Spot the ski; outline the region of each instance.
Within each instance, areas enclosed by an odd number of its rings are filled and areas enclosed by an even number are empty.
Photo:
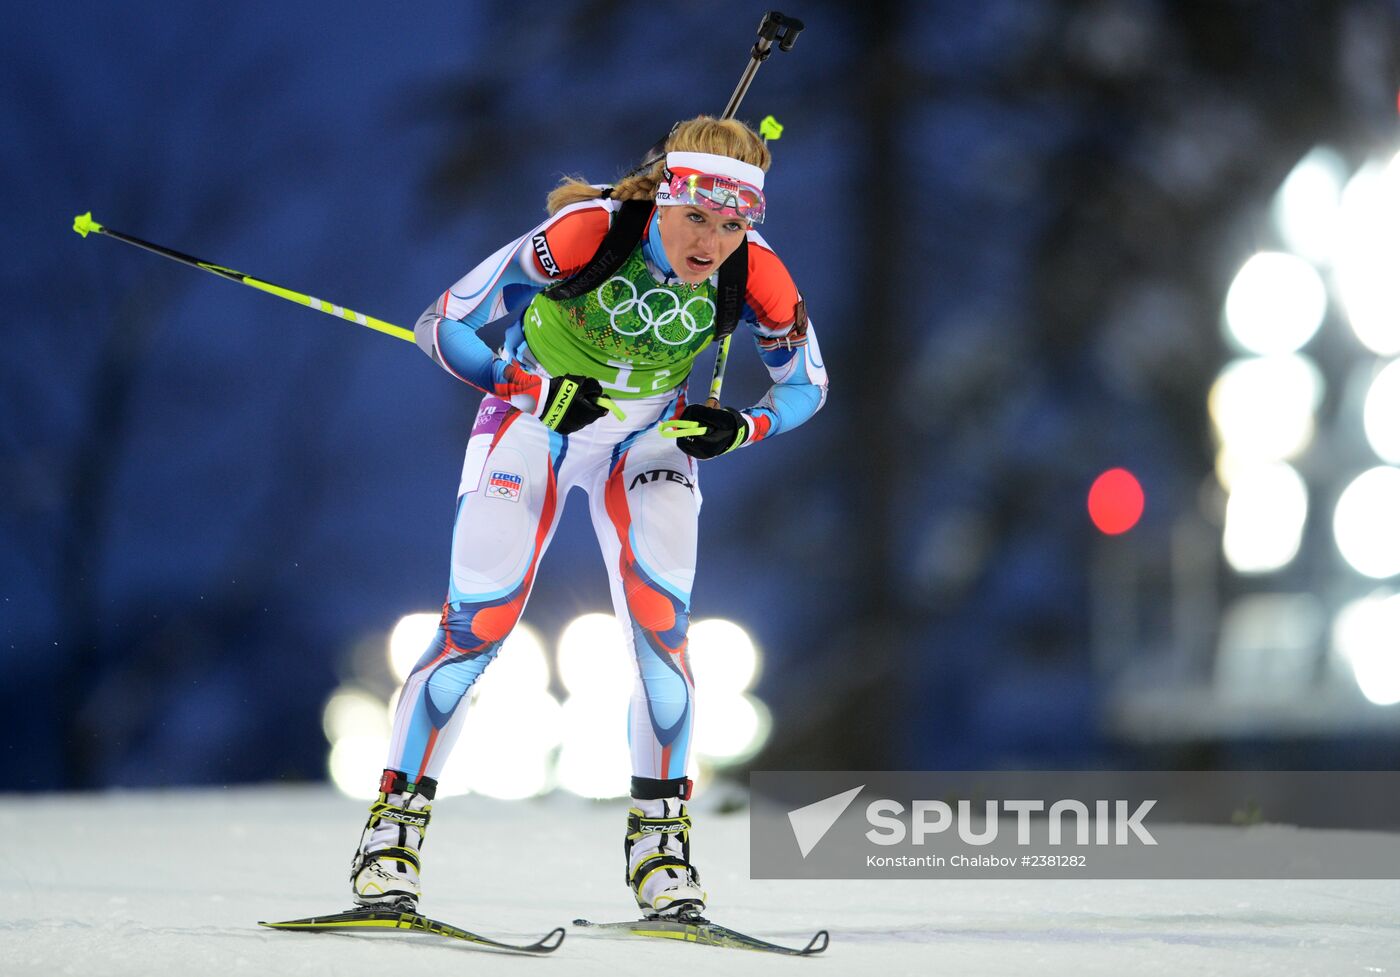
[[[514,944],[487,937],[417,913],[394,908],[357,908],[327,915],[275,922],[259,921],[259,925],[279,930],[321,932],[380,932],[388,930],[397,930],[449,938],[502,950],[523,953],[540,954],[552,952],[562,943],[566,929],[558,927],[536,942],[528,944]]]
[[[683,920],[650,918],[618,922],[598,923],[583,919],[574,919],[575,926],[644,937],[674,939],[704,945],[800,956],[815,955],[825,950],[829,942],[828,930],[819,930],[803,948],[775,944],[728,928],[698,916],[693,916]]]

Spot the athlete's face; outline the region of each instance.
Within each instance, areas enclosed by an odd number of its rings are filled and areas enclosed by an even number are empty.
[[[663,249],[678,278],[688,284],[697,284],[709,279],[743,241],[748,225],[743,219],[706,210],[699,207],[686,205],[661,207],[659,222]]]

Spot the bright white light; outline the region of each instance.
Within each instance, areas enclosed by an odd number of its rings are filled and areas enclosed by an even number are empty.
[[[1292,467],[1284,463],[1268,463],[1245,468],[1235,474],[1227,505],[1223,540],[1224,554],[1233,568],[1239,573],[1262,573],[1278,570],[1290,562],[1298,551],[1307,513],[1307,491],[1303,479]]]
[[[322,719],[323,730],[328,741],[332,742],[349,737],[378,736],[387,738],[389,731],[389,723],[384,704],[379,698],[362,689],[350,686],[341,686],[334,691],[324,707]]]
[[[464,783],[470,791],[502,799],[518,799],[538,795],[550,788],[550,756],[560,742],[562,727],[561,705],[544,689],[499,686],[484,692],[470,704],[460,742],[452,757],[461,754]],[[488,669],[488,673],[502,663],[497,661]]]
[[[1242,462],[1275,461],[1294,457],[1308,446],[1314,431],[1314,412],[1322,400],[1324,385],[1320,371],[1310,359],[1297,353],[1235,360],[1224,368],[1211,388],[1208,404],[1220,443],[1233,459]]]
[[[1342,195],[1341,225],[1336,248],[1337,282],[1353,329],[1363,345],[1378,355],[1389,356],[1400,353],[1400,229],[1400,155],[1387,165],[1377,162],[1367,163],[1348,183]]]
[[[388,738],[384,736],[351,736],[336,740],[333,744],[328,759],[328,771],[333,782],[342,793],[355,798],[372,799],[378,796],[378,787],[388,751]]]
[[[1400,464],[1400,360],[1395,360],[1380,371],[1373,381],[1366,396],[1363,415],[1365,433],[1372,448],[1382,460],[1395,464]]]
[[[400,619],[390,633],[388,648],[390,669],[399,682],[406,680],[413,667],[427,650],[436,633],[441,616],[440,613],[411,613]]]
[[[736,763],[750,758],[758,752],[766,741],[771,729],[771,715],[762,702],[749,695],[730,695],[703,699],[697,691],[694,747],[696,752],[721,763]]]
[[[1316,147],[1300,160],[1282,184],[1273,202],[1273,218],[1281,236],[1289,248],[1315,262],[1325,265],[1332,258],[1340,219],[1340,200],[1348,169],[1347,165],[1338,153],[1325,147]]]
[[[1338,614],[1333,629],[1333,643],[1335,652],[1347,661],[1361,691],[1370,702],[1384,706],[1400,702],[1400,595],[1374,595],[1348,603]]]
[[[610,798],[626,796],[630,792],[631,761],[626,732],[627,713],[626,696],[615,700],[587,695],[571,697],[563,706],[563,745],[559,755],[556,773],[559,786],[583,797]]]
[[[497,656],[473,686],[473,691],[488,695],[503,691],[533,692],[547,690],[549,683],[549,665],[544,645],[536,632],[526,624],[517,624],[505,641]]]
[[[469,787],[472,753],[476,750],[483,749],[485,745],[468,741],[463,737],[442,763],[438,778],[436,797],[442,798],[466,795],[471,792]]]
[[[620,692],[625,697],[630,695],[636,675],[635,666],[625,644],[625,636],[619,623],[613,615],[590,613],[578,617],[568,625],[561,636],[558,649],[558,667],[561,680],[566,689],[575,696],[598,692],[604,695]]]
[[[1327,293],[1323,280],[1310,263],[1295,255],[1279,252],[1260,252],[1248,259],[1238,272],[1227,294],[1225,305],[1225,319],[1229,335],[1244,351],[1263,355],[1295,352],[1310,340],[1321,324],[1326,313]]]
[[[688,632],[688,658],[698,697],[736,695],[751,687],[756,677],[759,656],[752,639],[744,629],[733,622],[721,619],[707,619],[691,623]]]
[[[1363,472],[1350,483],[1339,498],[1334,515],[1334,532],[1339,550],[1348,563],[1359,573],[1378,579],[1390,577],[1400,573],[1400,469],[1382,466]]]

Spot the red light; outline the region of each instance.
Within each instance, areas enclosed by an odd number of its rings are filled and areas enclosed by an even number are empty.
[[[1144,511],[1145,497],[1139,481],[1126,469],[1116,468],[1104,472],[1096,479],[1090,489],[1088,497],[1088,511],[1095,526],[1103,533],[1113,535],[1125,533],[1136,525]]]

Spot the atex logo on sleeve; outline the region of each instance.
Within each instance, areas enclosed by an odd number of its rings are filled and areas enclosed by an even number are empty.
[[[560,270],[556,261],[553,257],[545,234],[541,232],[533,236],[532,241],[533,248],[538,257],[544,271],[551,277],[556,277],[560,276]]]
[[[513,473],[498,471],[491,471],[486,488],[486,497],[491,498],[498,498],[513,501],[519,501],[523,484],[523,477]]]

